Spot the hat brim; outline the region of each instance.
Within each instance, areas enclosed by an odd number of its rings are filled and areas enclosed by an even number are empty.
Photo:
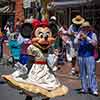
[[[91,27],[88,25],[84,26],[80,26],[80,28],[82,28]]]
[[[90,27],[91,25],[89,23],[85,24],[84,23],[79,27],[81,28]]]
[[[73,23],[78,25],[84,23],[85,19],[83,18],[82,17],[80,21],[75,20],[77,19],[75,18],[73,18],[72,21]]]

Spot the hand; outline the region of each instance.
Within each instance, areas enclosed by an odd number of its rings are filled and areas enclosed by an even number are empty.
[[[82,39],[86,39],[87,37],[87,35],[83,33],[80,33],[80,38]]]
[[[54,49],[54,53],[57,57],[59,54],[59,50],[58,49]]]
[[[72,33],[67,33],[72,36],[72,35],[76,35],[75,34],[74,32],[70,32]]]

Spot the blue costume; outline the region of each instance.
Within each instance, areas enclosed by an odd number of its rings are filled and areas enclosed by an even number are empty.
[[[88,33],[84,33],[88,36],[87,37],[86,39],[82,39],[77,43],[79,43],[78,56],[78,62],[80,69],[80,75],[82,86],[82,90],[84,90],[84,92],[87,92],[88,90],[89,87],[90,89],[94,94],[95,90],[97,93],[97,89],[96,74],[96,70],[95,70],[96,68],[95,63],[95,59],[93,55],[94,55],[94,48],[95,48],[92,43],[92,42],[96,42],[97,40],[96,41],[96,37],[95,33],[91,32],[86,32]]]

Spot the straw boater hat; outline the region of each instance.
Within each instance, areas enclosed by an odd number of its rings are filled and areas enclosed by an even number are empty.
[[[72,19],[72,21],[73,23],[78,25],[83,23],[85,20],[84,18],[79,15],[76,16],[76,17]]]
[[[89,22],[87,21],[86,21],[80,26],[81,28],[86,27],[90,27],[91,26]]]

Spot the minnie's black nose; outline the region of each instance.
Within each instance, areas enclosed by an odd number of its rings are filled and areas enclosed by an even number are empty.
[[[46,41],[48,39],[48,35],[47,35],[44,37]]]

